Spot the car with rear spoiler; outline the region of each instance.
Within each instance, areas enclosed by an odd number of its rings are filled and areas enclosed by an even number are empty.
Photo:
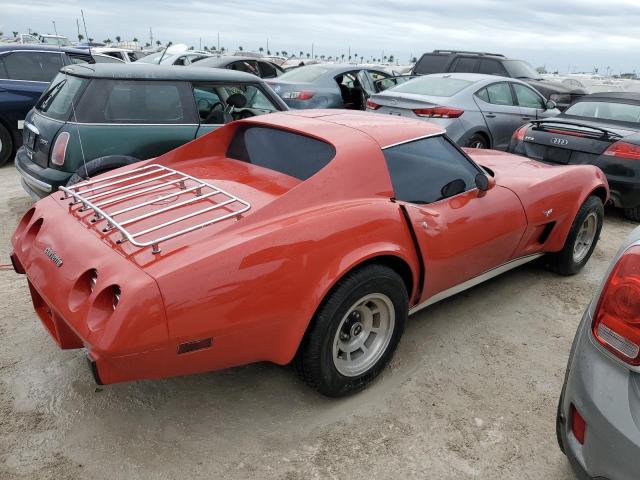
[[[510,152],[526,156],[533,159],[560,165],[579,165],[590,164],[599,167],[607,177],[611,191],[611,198],[614,205],[623,210],[626,217],[635,221],[640,221],[640,94],[628,92],[606,92],[582,96],[560,115],[552,119],[545,119],[529,122],[514,132],[509,147]]]
[[[130,165],[61,189],[34,205],[21,220],[12,237],[12,261],[16,272],[25,273],[36,314],[61,349],[85,348],[96,382],[104,384],[204,372],[260,361],[294,365],[304,382],[326,395],[341,396],[362,389],[387,366],[400,340],[409,314],[540,257],[550,269],[564,275],[576,274],[587,262],[597,243],[608,193],[605,176],[595,166],[553,167],[505,153],[487,150],[460,150],[437,125],[407,118],[341,110],[312,110],[275,113],[233,122],[157,158]]]

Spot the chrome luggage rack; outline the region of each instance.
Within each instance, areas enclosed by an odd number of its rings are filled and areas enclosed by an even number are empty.
[[[118,243],[128,242],[137,247],[151,247],[154,254],[161,253],[160,243],[193,231],[234,217],[238,218],[252,207],[249,203],[215,186],[194,177],[161,165],[152,164],[94,180],[90,180],[66,187],[58,187],[64,194],[63,199],[74,199],[69,205],[70,210],[76,205],[81,204],[79,211],[93,210],[94,214],[92,221],[106,220],[105,233],[117,228],[122,236]],[[134,233],[125,228],[140,221],[184,206],[200,202],[209,199],[203,208],[163,223],[156,224]],[[213,211],[213,216],[200,223],[160,237],[144,241],[139,238],[161,229]],[[118,209],[117,204],[153,192],[159,192],[160,196]],[[173,204],[141,213],[141,209],[185,194],[189,197]],[[116,217],[137,211],[138,215],[118,221]],[[173,187],[169,193],[161,194],[168,187]]]

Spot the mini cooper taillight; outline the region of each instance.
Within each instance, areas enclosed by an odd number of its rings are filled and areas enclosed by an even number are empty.
[[[634,246],[627,250],[614,267],[601,294],[594,316],[592,331],[595,338],[604,348],[628,364],[636,366],[640,364],[640,246]]]
[[[635,160],[640,160],[640,146],[627,143],[622,141],[618,141],[609,146],[603,155],[607,156],[611,156],[619,158]]]
[[[62,166],[65,161],[66,151],[70,137],[70,134],[67,132],[62,132],[57,138],[52,149],[51,156],[51,163],[55,165]]]
[[[416,109],[412,110],[416,115],[420,117],[431,118],[457,118],[461,116],[464,112],[464,110],[450,107],[442,106],[437,107]]]

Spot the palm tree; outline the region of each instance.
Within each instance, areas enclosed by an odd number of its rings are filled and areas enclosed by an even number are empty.
[[[116,36],[115,38],[118,43],[121,41],[121,37],[120,36]]]
[[[302,58],[304,55],[303,51],[300,51],[299,53],[299,57]]]
[[[322,61],[323,60],[325,59],[325,55],[321,55],[320,57]]]
[[[264,48],[263,47],[259,47],[259,52],[262,53],[264,52]]]
[[[77,36],[80,43],[83,40],[84,36],[82,34],[78,34]]]
[[[243,51],[243,47],[241,46],[238,47],[239,51]]]
[[[161,41],[160,40],[156,40],[156,42],[155,42],[158,47],[161,45]]]
[[[391,65],[394,61],[394,55],[390,55],[389,58],[389,63],[391,63]]]
[[[271,55],[271,51],[269,50],[267,50],[267,55]]]
[[[310,57],[310,53],[306,53],[306,56],[308,60]]]
[[[287,57],[287,52],[283,50],[281,53],[283,54],[281,55]]]
[[[94,41],[95,40],[91,37],[89,37],[88,40],[90,43]]]
[[[12,34],[13,32],[13,37],[16,38],[19,32],[17,31],[13,31]]]
[[[220,49],[221,53],[223,53],[227,50],[226,49],[225,47],[221,47]]]
[[[345,54],[343,54],[345,53],[341,54],[341,60],[344,61]]]
[[[360,63],[363,63],[363,60],[364,58],[361,54],[360,59]]]
[[[103,43],[107,44],[111,44],[112,42],[110,38],[106,38],[108,39],[103,40]]]
[[[280,56],[280,52],[278,51],[276,51],[275,55],[278,56]]]
[[[145,43],[145,48],[147,48],[151,47],[151,44],[148,42]]]
[[[348,59],[349,62],[351,62],[352,58],[352,56],[349,56]]]
[[[137,43],[138,42],[138,38],[134,37],[133,40],[133,42]]]

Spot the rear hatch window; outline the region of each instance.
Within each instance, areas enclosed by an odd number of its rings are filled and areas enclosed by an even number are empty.
[[[430,96],[445,97],[450,97],[456,94],[474,82],[458,79],[439,76],[430,76],[415,79],[392,88],[393,92],[414,94]]]
[[[49,87],[40,98],[36,105],[36,110],[48,117],[58,120],[67,121],[72,111],[72,102],[77,102],[79,96],[82,91],[88,82],[88,80],[63,73],[60,73],[54,78]]]
[[[606,120],[619,122],[636,123],[640,122],[640,105],[622,103],[595,101],[579,101],[571,106],[565,111],[565,115],[568,115],[585,118]]]
[[[336,152],[334,147],[326,142],[298,134],[277,129],[255,126],[257,127],[244,127],[237,130],[228,148],[227,157],[260,166],[302,180],[306,180],[327,165],[333,158]]]
[[[297,83],[312,83],[330,70],[328,68],[320,66],[307,66],[291,70],[285,73],[278,78],[279,80]]]
[[[429,54],[424,54],[419,60],[414,67],[413,73],[421,75],[446,72],[445,68],[449,59],[449,55]]]

